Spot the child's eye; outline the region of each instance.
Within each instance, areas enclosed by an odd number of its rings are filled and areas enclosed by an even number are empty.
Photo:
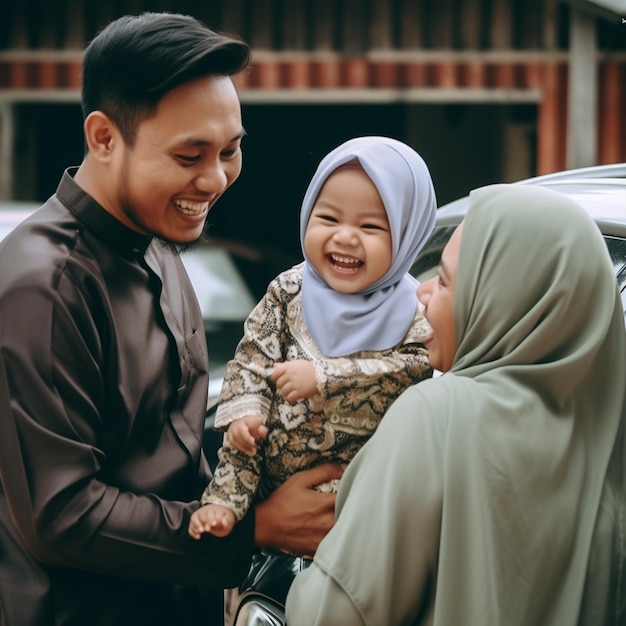
[[[326,214],[318,212],[317,213],[313,213],[312,216],[313,217],[321,221],[327,222],[330,223],[338,223],[338,222],[337,218],[330,214]]]

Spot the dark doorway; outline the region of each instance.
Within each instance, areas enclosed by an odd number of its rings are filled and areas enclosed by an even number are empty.
[[[463,195],[473,188],[494,182],[511,182],[534,174],[535,135],[537,109],[535,104],[446,104],[436,103],[354,104],[261,104],[243,102],[242,113],[247,135],[243,143],[244,164],[241,176],[218,203],[209,216],[209,233],[217,237],[278,249],[289,260],[300,261],[299,224],[300,204],[310,179],[323,156],[348,138],[368,134],[389,136],[406,141],[423,156],[431,171],[440,205]],[[43,201],[53,193],[65,167],[79,164],[83,154],[82,120],[79,103],[28,103],[15,105],[15,135],[13,195],[15,199]]]
[[[64,170],[71,165],[78,165],[82,159],[83,147],[82,116],[80,106],[75,103],[25,103],[14,106],[15,129],[13,199],[43,201],[55,192],[60,178]]]
[[[326,154],[345,140],[358,135],[375,134],[402,138],[406,124],[405,115],[406,107],[399,105],[360,105],[356,106],[320,105],[243,105],[244,125],[248,134],[243,143],[244,167],[240,178],[218,203],[209,217],[217,235],[231,237],[255,243],[262,241],[300,258],[299,227],[299,212],[301,202],[309,182],[320,160]]]

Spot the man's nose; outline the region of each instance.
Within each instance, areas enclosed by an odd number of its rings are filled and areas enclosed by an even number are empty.
[[[224,169],[220,164],[211,163],[204,167],[196,178],[196,185],[200,190],[216,194],[222,193],[228,187],[228,178]]]

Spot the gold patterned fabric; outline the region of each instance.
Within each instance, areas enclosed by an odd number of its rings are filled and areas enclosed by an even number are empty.
[[[267,292],[246,321],[243,337],[237,348],[234,358],[228,365],[216,418],[216,428],[225,429],[233,421],[247,415],[260,415],[269,429],[267,439],[261,443],[258,454],[252,457],[231,447],[226,436],[219,454],[220,461],[213,480],[205,492],[202,501],[229,505],[240,520],[256,495],[262,499],[293,473],[327,461],[349,462],[374,431],[386,410],[403,390],[432,374],[425,349],[420,342],[431,329],[420,311],[416,310],[414,322],[400,345],[384,351],[363,351],[347,357],[327,358],[320,353],[307,330],[303,319],[301,294],[302,268],[301,263],[278,276],[269,286]],[[269,377],[274,363],[305,358],[314,362],[319,393],[314,397],[291,404],[278,392]]]

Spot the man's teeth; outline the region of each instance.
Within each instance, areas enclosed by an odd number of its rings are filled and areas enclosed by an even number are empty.
[[[190,215],[199,215],[207,211],[209,206],[209,202],[196,202],[185,200],[178,200],[174,202],[175,206],[185,214]]]

